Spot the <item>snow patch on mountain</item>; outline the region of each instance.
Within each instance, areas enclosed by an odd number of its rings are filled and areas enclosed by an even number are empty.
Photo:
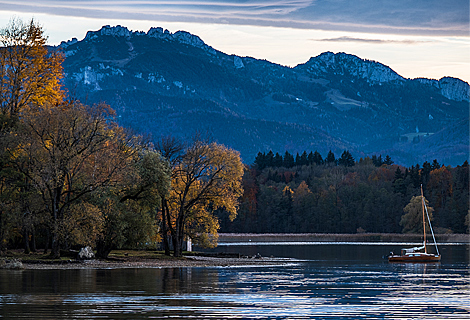
[[[102,80],[104,75],[100,73],[96,73],[91,66],[87,66],[79,70],[81,71],[72,75],[78,83],[79,82],[83,82],[83,84],[93,86],[95,91],[101,90],[100,85],[99,87],[98,81]]]
[[[65,56],[66,58],[74,55],[77,53],[77,50],[67,50],[69,51],[65,51]]]
[[[118,76],[124,76],[124,72],[120,69],[107,65],[106,66],[101,62],[96,69],[91,66],[87,66],[80,68],[78,72],[72,73],[71,77],[75,79],[76,82],[81,82],[85,85],[92,86],[94,91],[103,90],[98,83],[107,77]]]
[[[234,56],[234,64],[235,68],[240,69],[240,68],[244,68],[244,65],[242,59],[238,56]]]
[[[149,73],[147,78],[148,83],[161,83],[166,81],[165,78],[157,73]]]

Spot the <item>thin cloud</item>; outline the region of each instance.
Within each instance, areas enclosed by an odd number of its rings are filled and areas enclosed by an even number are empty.
[[[376,33],[427,35],[469,36],[469,0],[428,0],[424,1],[408,0],[380,1],[374,0],[358,0],[354,1],[334,0],[323,1],[313,0],[201,0],[152,1],[148,0],[103,0],[97,1],[75,0],[21,0],[0,0],[0,9],[5,10],[93,18],[126,19],[177,22],[188,22],[278,27]]]
[[[394,40],[376,39],[358,38],[343,36],[344,37],[333,38],[317,39],[313,39],[313,41],[328,42],[351,42],[362,43],[383,44],[410,44],[408,45],[419,44],[428,43],[432,41],[428,41],[406,40]]]

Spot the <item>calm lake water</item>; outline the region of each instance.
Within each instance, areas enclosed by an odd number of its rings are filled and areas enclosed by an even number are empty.
[[[439,246],[443,257],[441,263],[415,264],[391,264],[382,259],[383,255],[393,250],[398,251],[401,246],[390,245],[314,244],[271,245],[250,243],[246,244],[220,246],[212,251],[237,252],[247,255],[273,256],[300,259],[287,266],[253,267],[172,268],[73,270],[0,270],[0,317],[7,319],[162,319],[166,318],[187,319],[404,319],[467,319],[470,312],[469,245],[453,245]]]

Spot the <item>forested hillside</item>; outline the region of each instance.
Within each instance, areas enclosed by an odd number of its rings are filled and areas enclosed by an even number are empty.
[[[405,206],[410,202],[412,197],[420,194],[420,185],[423,185],[425,198],[434,209],[433,227],[437,233],[468,233],[469,170],[468,163],[456,167],[442,166],[436,161],[428,162],[408,168],[394,164],[391,158],[386,156],[383,161],[381,156],[351,161],[349,152],[345,151],[339,159],[335,159],[334,154],[330,152],[324,159],[318,152],[298,155],[294,157],[287,152],[283,155],[259,153],[254,164],[247,168],[243,181],[245,190],[238,216],[232,223],[221,213],[219,214],[221,225],[220,232],[281,233],[353,233],[367,232],[398,233],[404,232],[405,226],[401,221]]]

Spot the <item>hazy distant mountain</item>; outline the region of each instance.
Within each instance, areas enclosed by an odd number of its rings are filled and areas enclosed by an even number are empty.
[[[87,103],[106,101],[117,111],[119,122],[140,132],[150,134],[157,139],[162,135],[190,136],[197,130],[210,133],[213,139],[240,151],[245,162],[251,163],[257,153],[271,150],[283,154],[286,150],[292,153],[317,150],[324,156],[331,149],[338,157],[346,148],[357,158],[373,154],[389,154],[396,163],[409,165],[437,159],[441,163],[456,165],[466,160],[469,152],[469,84],[460,80],[446,77],[439,80],[421,79],[405,79],[383,64],[343,53],[334,54],[329,51],[293,68],[283,66],[264,60],[225,54],[205,44],[199,37],[183,31],[173,33],[154,27],[147,32],[132,32],[122,26],[112,27],[106,26],[97,32],[89,31],[82,41],[72,40],[61,44],[66,56],[64,67],[66,75],[65,82],[70,94]]]

